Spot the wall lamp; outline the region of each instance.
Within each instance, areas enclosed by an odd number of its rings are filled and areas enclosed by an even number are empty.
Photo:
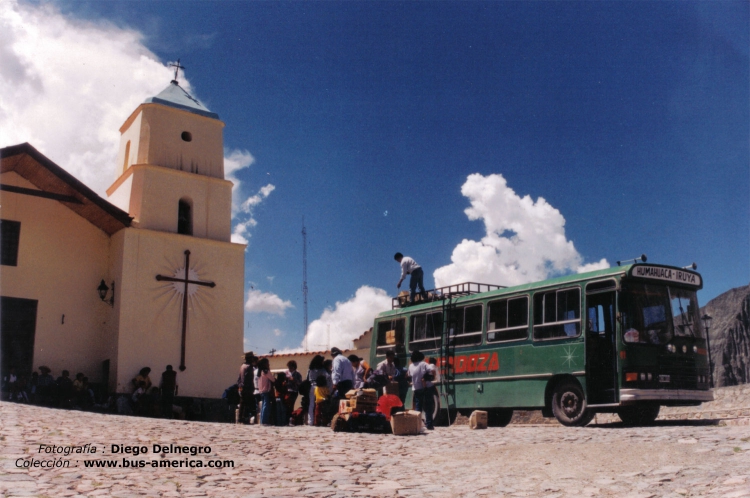
[[[102,279],[100,284],[97,289],[99,294],[100,299],[104,302],[108,304],[112,307],[114,307],[115,297],[115,283],[113,280],[111,291],[112,289],[111,297],[107,300],[107,296],[109,289],[104,280]]]

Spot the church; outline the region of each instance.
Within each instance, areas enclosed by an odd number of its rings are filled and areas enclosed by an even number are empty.
[[[151,367],[151,379],[156,384],[168,364],[177,372],[178,395],[202,398],[220,398],[224,389],[235,381],[243,350],[244,245],[231,242],[232,183],[224,178],[223,147],[223,122],[173,80],[165,90],[138,106],[120,128],[121,137],[115,177],[105,200],[27,143],[0,149],[0,301],[2,375],[14,368],[19,376],[27,376],[44,364],[57,377],[63,369],[86,374],[92,383],[108,386],[109,392],[132,392],[131,381],[143,367]]]

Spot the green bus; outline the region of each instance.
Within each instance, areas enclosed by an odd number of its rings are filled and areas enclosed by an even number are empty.
[[[689,269],[638,262],[626,265],[506,288],[486,284],[464,283],[430,291],[428,301],[410,304],[394,297],[392,310],[380,313],[374,322],[370,361],[373,366],[383,360],[387,351],[393,349],[402,367],[408,364],[410,353],[416,350],[436,359],[440,374],[435,393],[435,421],[451,424],[457,413],[467,414],[476,409],[488,411],[490,426],[506,426],[510,421],[514,410],[542,410],[544,417],[554,417],[565,426],[586,426],[597,412],[616,412],[625,424],[647,424],[656,420],[661,406],[688,406],[712,400],[707,339],[702,326],[696,292],[703,287],[701,275]],[[410,388],[405,405],[412,404]]]

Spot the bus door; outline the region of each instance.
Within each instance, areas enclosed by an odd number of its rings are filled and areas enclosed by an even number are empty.
[[[586,298],[586,373],[588,398],[588,403],[593,405],[617,403],[618,399],[617,386],[616,326],[616,292],[611,291],[588,294]]]

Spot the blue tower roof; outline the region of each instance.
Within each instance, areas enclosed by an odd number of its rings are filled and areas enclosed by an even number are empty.
[[[170,85],[157,95],[146,99],[143,103],[155,103],[164,105],[187,111],[196,114],[219,120],[218,114],[210,111],[197,100],[185,91],[177,82],[173,80]]]

